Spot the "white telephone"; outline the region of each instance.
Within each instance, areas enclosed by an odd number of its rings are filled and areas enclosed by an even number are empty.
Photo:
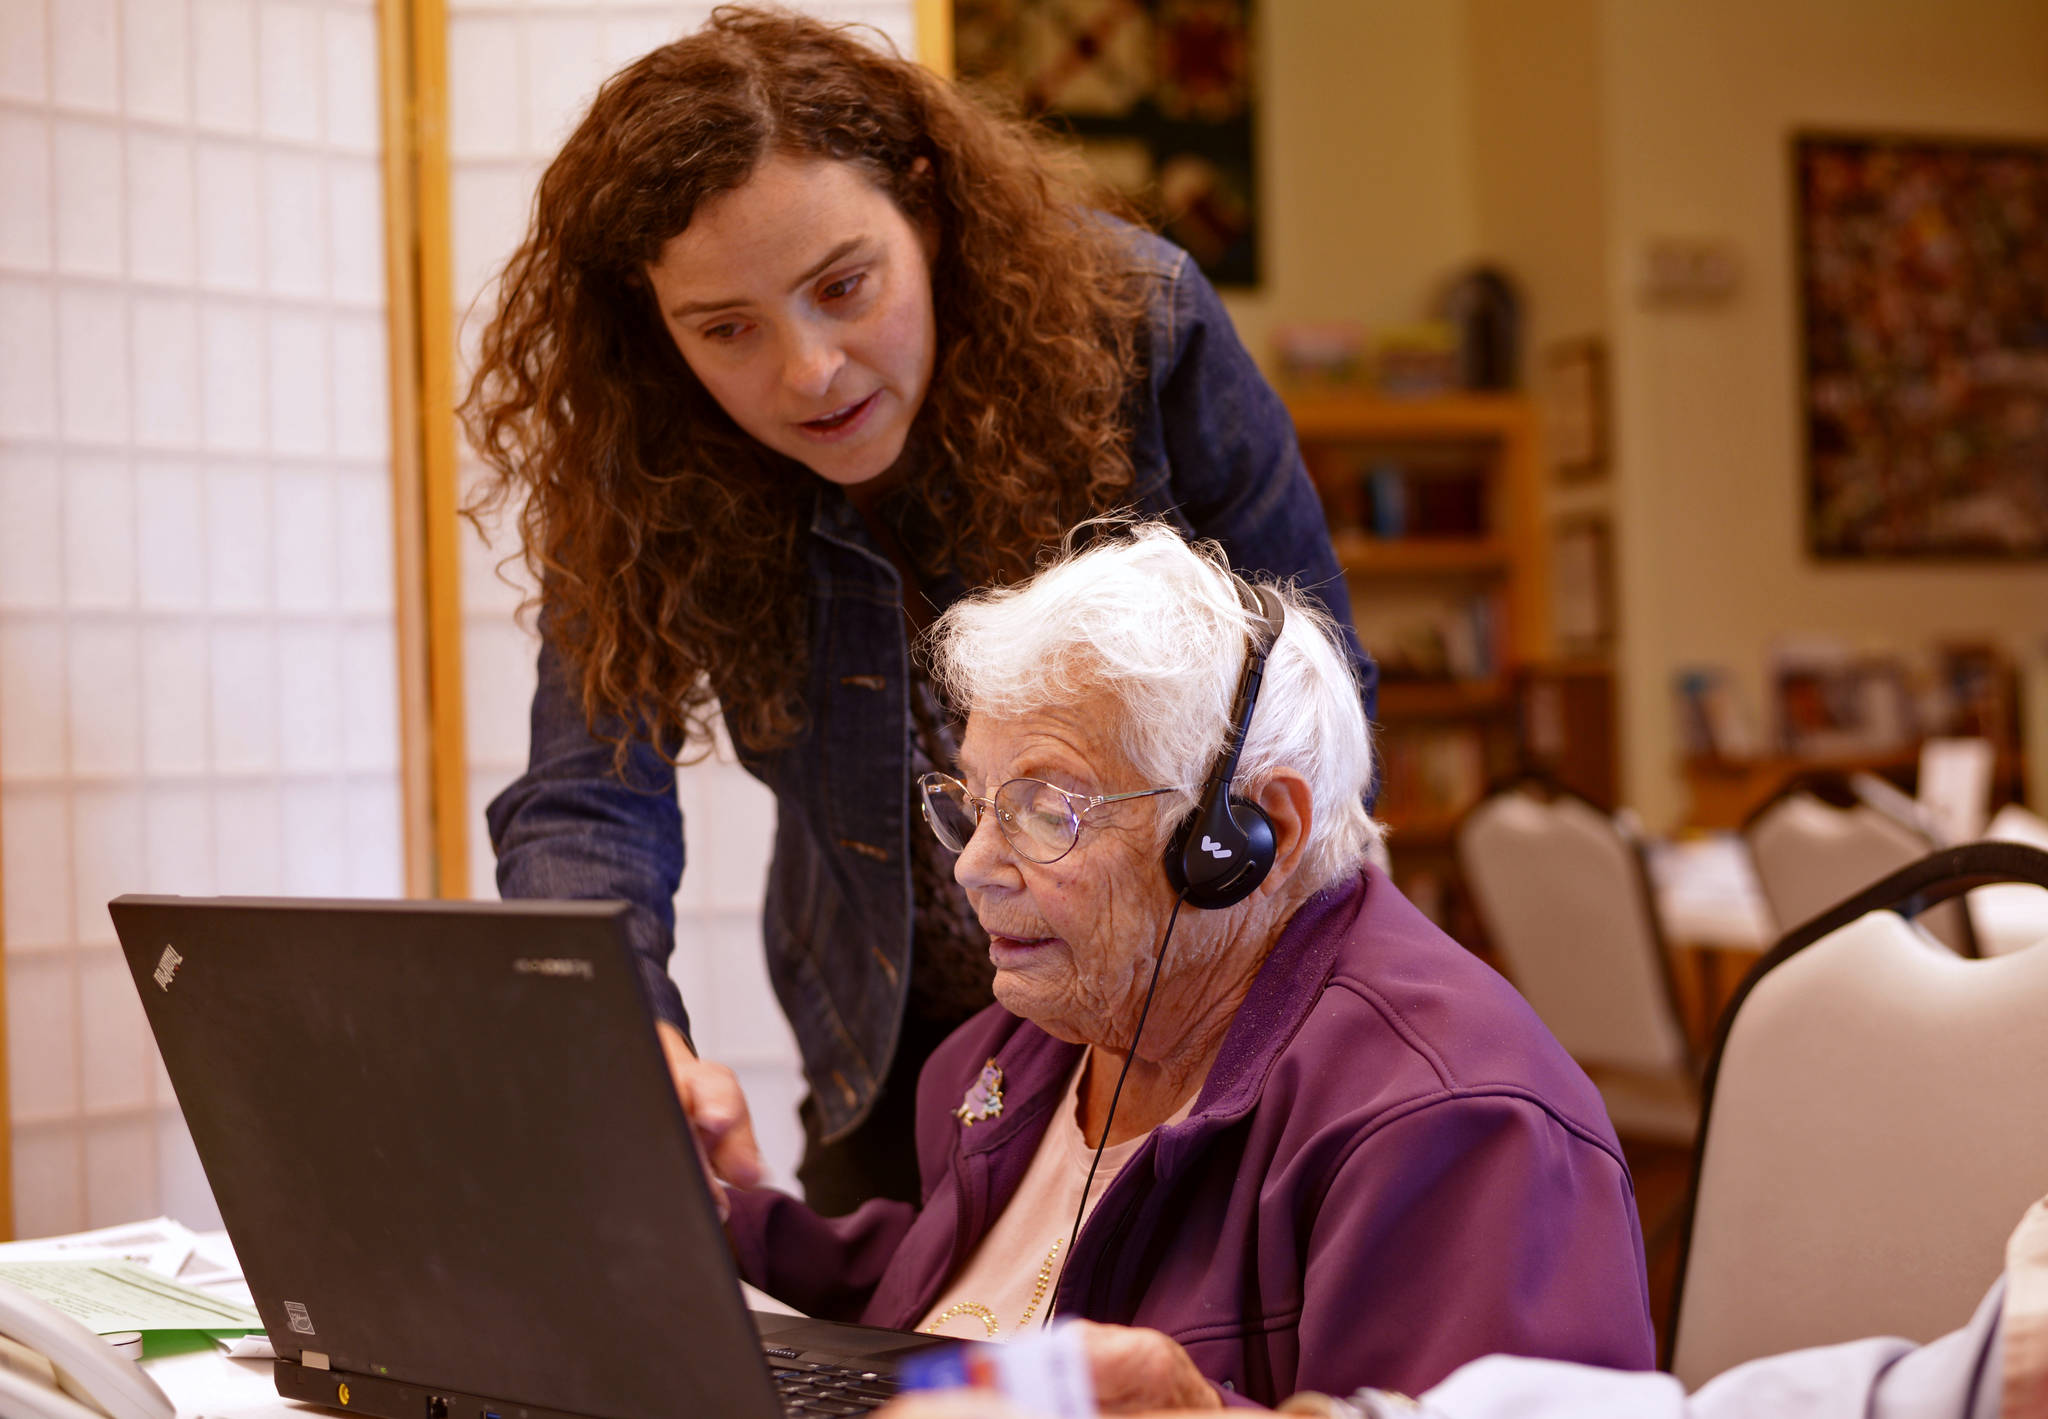
[[[0,1284],[0,1415],[18,1419],[175,1419],[175,1406],[146,1373],[75,1319],[14,1288]]]

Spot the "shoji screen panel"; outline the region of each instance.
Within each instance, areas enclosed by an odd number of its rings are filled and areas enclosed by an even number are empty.
[[[214,1212],[112,935],[103,902],[122,891],[396,895],[402,889],[376,17],[366,0],[0,0],[0,631],[0,801],[15,1232],[28,1236],[166,1212],[205,1225]]]
[[[449,119],[457,296],[466,313],[462,344],[469,350],[491,306],[493,278],[521,236],[537,178],[605,76],[648,50],[702,24],[710,4],[505,4],[449,0]],[[746,1087],[771,1165],[781,1180],[789,1182],[802,1144],[795,1109],[802,1092],[794,1042],[769,989],[762,957],[760,908],[774,814],[772,798],[725,755],[682,772],[681,791],[690,861],[678,901],[678,933],[671,969],[692,1009],[701,1049],[735,1068]],[[515,546],[500,529],[492,546],[466,533],[463,626],[472,819],[471,890],[489,896],[495,878],[489,843],[480,826],[483,807],[524,768],[536,644],[513,617],[525,583],[500,579],[497,562]],[[913,0],[839,4],[814,2],[799,7],[826,18],[872,23],[908,55],[918,52]]]

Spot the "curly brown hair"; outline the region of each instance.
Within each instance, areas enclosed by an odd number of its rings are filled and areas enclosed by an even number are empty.
[[[702,29],[648,54],[608,80],[539,183],[529,231],[506,267],[461,416],[491,474],[469,509],[476,516],[517,498],[524,560],[539,587],[543,628],[580,678],[585,716],[624,756],[630,732],[675,762],[706,752],[714,709],[722,704],[745,748],[774,748],[800,729],[807,621],[801,535],[816,476],[743,434],[692,374],[666,331],[645,272],[703,202],[741,186],[770,154],[851,161],[910,219],[937,229],[932,278],[938,340],[935,368],[905,454],[903,495],[933,537],[915,550],[925,573],[954,569],[974,583],[1019,576],[1076,521],[1120,503],[1132,480],[1124,399],[1140,363],[1141,303],[1113,226],[1092,213],[1103,201],[1069,156],[1028,127],[842,26],[782,12],[722,6]]]

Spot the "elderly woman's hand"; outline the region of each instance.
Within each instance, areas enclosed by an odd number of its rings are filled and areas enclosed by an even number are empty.
[[[1169,1419],[1169,1414],[1221,1409],[1221,1399],[1181,1346],[1160,1331],[1077,1320],[1067,1323],[1087,1352],[1098,1412],[1142,1419]],[[958,1389],[905,1396],[879,1411],[876,1419],[1040,1419],[1020,1412],[1001,1395],[990,1390]]]
[[[876,1413],[875,1419],[1046,1419],[1019,1410],[998,1393],[980,1389],[955,1389],[910,1395],[895,1401]],[[1186,1410],[1129,1415],[1124,1419],[1181,1419]]]
[[[1078,1331],[1088,1357],[1099,1411],[1106,1414],[1129,1414],[1152,1410],[1215,1410],[1223,1406],[1215,1388],[1203,1377],[1183,1347],[1160,1331],[1077,1320],[1070,1323]]]
[[[984,1389],[953,1389],[915,1394],[896,1400],[876,1413],[875,1419],[1047,1419],[1043,1416],[1020,1411],[999,1393]],[[1126,1415],[1121,1419],[1183,1419],[1187,1411],[1175,1410]]]
[[[1000,1394],[992,1390],[962,1388],[916,1393],[897,1399],[875,1413],[875,1419],[1043,1419],[1018,1410]]]

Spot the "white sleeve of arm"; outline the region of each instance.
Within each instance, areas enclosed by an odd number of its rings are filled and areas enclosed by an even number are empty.
[[[1688,1419],[1690,1412],[1683,1389],[1675,1378],[1663,1373],[1618,1371],[1565,1362],[1496,1355],[1465,1364],[1419,1398],[1423,1419]]]
[[[1560,1362],[1494,1355],[1466,1365],[1420,1397],[1421,1419],[1998,1419],[2001,1379],[1999,1356],[2002,1281],[1988,1292],[1968,1326],[1921,1347],[1897,1338],[1877,1338],[1790,1352],[1753,1361],[1720,1375],[1688,1398],[1674,1377],[1657,1372],[1619,1372]]]

